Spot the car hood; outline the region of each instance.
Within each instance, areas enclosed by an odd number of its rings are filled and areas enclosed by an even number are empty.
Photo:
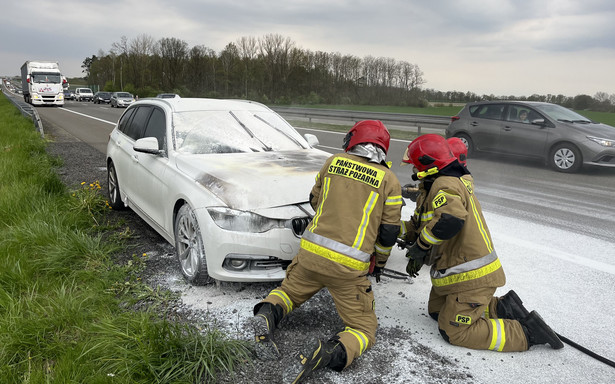
[[[590,123],[586,124],[576,123],[562,123],[568,126],[587,135],[602,138],[615,139],[615,127],[600,123]]]
[[[326,152],[312,149],[307,150],[230,154],[211,154],[205,155],[179,154],[176,159],[178,169],[210,191],[231,208],[242,210],[253,210],[302,203],[308,201],[310,191],[314,183],[316,174],[329,156]]]

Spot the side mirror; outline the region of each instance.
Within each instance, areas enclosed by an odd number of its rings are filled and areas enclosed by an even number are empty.
[[[138,152],[146,153],[150,154],[159,155],[163,153],[163,151],[159,149],[158,140],[154,137],[146,137],[137,140],[134,145],[133,149]]]
[[[311,134],[304,134],[304,137],[308,143],[311,147],[315,147],[319,145],[319,141],[317,137],[315,135]]]
[[[535,119],[531,121],[531,124],[535,125],[544,126],[546,125],[545,120],[544,118],[538,118],[540,119]]]

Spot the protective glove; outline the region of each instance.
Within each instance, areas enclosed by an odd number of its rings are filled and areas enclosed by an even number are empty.
[[[373,270],[371,274],[371,275],[375,277],[376,283],[379,283],[382,275],[384,271],[384,266],[374,266]]]
[[[407,251],[406,256],[408,259],[408,263],[406,268],[406,272],[411,276],[414,277],[418,276],[418,271],[420,270],[424,263],[429,250],[424,248],[420,246],[420,241],[416,241]]]
[[[416,200],[419,194],[420,193],[418,188],[411,184],[407,184],[402,187],[402,197],[410,199],[411,201],[416,202]]]

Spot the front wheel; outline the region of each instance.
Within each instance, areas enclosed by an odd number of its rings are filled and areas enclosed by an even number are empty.
[[[179,210],[176,217],[174,225],[175,247],[176,255],[180,265],[183,276],[188,282],[194,285],[203,285],[214,281],[207,273],[207,267],[206,258],[201,231],[195,213],[189,204],[184,204]]]
[[[455,136],[459,138],[462,142],[463,142],[467,149],[467,156],[468,158],[472,157],[475,153],[474,146],[472,140],[468,135],[464,134],[460,134]]]
[[[549,163],[552,168],[559,172],[572,173],[576,172],[582,167],[582,156],[577,147],[569,143],[561,143],[554,147],[550,152],[549,159]]]
[[[110,161],[107,167],[108,173],[108,190],[109,204],[113,210],[121,210],[125,208],[124,204],[121,199],[120,188],[116,171],[113,163]]]

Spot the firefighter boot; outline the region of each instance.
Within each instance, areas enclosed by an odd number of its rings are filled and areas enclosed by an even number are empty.
[[[274,339],[274,331],[280,321],[283,317],[283,310],[281,306],[268,303],[261,303],[255,307],[255,315],[250,321],[255,333],[255,352],[258,359],[263,360],[273,360],[279,358],[280,354]]]
[[[523,305],[521,300],[516,293],[512,289],[508,293],[500,298],[497,303],[497,317],[503,319],[511,319],[520,320],[525,318],[529,313],[529,312]]]
[[[314,371],[327,367],[340,372],[346,366],[347,358],[346,351],[343,345],[339,341],[339,337],[336,337],[324,343],[318,339],[315,344],[315,348],[310,354],[306,356],[302,354],[299,355],[299,362],[288,371],[285,375],[285,383],[297,384],[302,382],[306,379],[311,376]]]
[[[528,316],[523,319],[519,320],[528,341],[528,348],[534,345],[543,344],[549,344],[554,349],[560,349],[564,347],[562,342],[554,331],[550,328],[536,311],[532,311]]]

